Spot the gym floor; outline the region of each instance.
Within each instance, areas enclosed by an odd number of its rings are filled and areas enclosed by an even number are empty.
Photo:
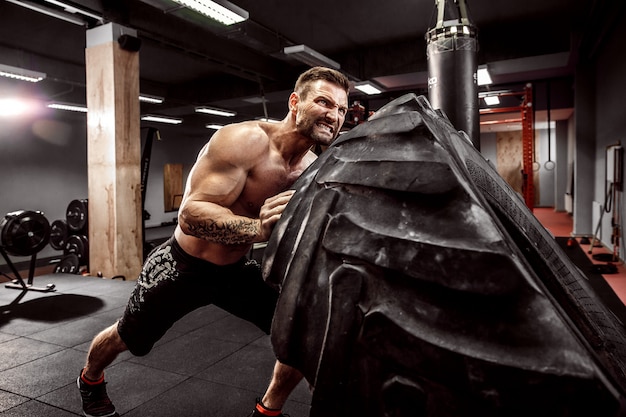
[[[209,306],[191,313],[175,325],[146,357],[136,357],[124,352],[106,371],[107,390],[121,416],[193,416],[246,417],[253,409],[256,398],[262,396],[271,375],[274,359],[269,337],[252,325],[213,306]],[[55,284],[56,291],[47,293],[0,288],[0,400],[0,416],[38,416],[55,417],[82,415],[76,381],[91,340],[96,333],[113,323],[122,313],[133,286],[133,281],[110,280],[66,274],[49,274],[34,277],[33,286],[45,287],[49,283]],[[310,391],[304,381],[292,394],[284,410],[293,417],[307,416],[310,403]]]
[[[108,391],[121,416],[192,416],[246,417],[253,408],[255,398],[261,396],[267,385],[275,361],[269,337],[253,326],[213,306],[208,306],[192,313],[177,323],[146,357],[135,357],[125,352],[107,370]],[[62,274],[50,274],[43,268],[36,273],[33,284],[42,288],[53,282],[57,291],[47,293],[0,288],[0,416],[36,416],[57,417],[82,415],[76,381],[91,340],[96,333],[113,323],[122,313],[135,282]],[[571,216],[549,209],[535,209],[535,215],[556,236],[569,236],[571,232]],[[308,387],[304,381],[292,394],[284,410],[293,417],[307,417],[311,398]],[[605,277],[621,300],[626,299],[626,273],[620,263],[618,274]]]

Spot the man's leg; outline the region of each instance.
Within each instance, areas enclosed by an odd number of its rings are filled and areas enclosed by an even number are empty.
[[[104,369],[113,362],[118,355],[127,349],[126,345],[120,337],[117,328],[118,322],[98,334],[93,340],[88,353],[85,366],[77,381],[81,396],[83,412],[86,416],[101,417],[117,416],[114,406],[108,396],[106,390],[106,385],[104,381]]]
[[[98,381],[103,375],[104,369],[114,361],[119,354],[127,350],[125,343],[122,340],[117,330],[118,322],[99,333],[93,340],[90,347],[83,373],[83,376],[92,381]]]
[[[257,406],[253,416],[261,416],[265,415],[272,416],[279,416],[282,409],[290,394],[303,378],[303,375],[296,369],[276,361],[270,383],[261,401]]]

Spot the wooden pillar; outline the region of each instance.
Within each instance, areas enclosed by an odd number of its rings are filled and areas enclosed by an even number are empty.
[[[140,178],[140,159],[139,58],[137,51],[124,50],[118,41],[121,35],[136,37],[136,32],[112,23],[87,30],[86,68],[88,113],[87,120],[88,201],[90,274],[102,273],[104,277],[124,276],[128,279],[136,279],[142,267],[142,220]]]

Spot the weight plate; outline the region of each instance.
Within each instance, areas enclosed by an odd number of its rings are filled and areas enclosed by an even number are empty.
[[[67,223],[66,220],[59,219],[52,222],[51,226],[50,239],[50,244],[53,249],[58,250],[63,250],[68,233]]]
[[[73,253],[64,256],[56,266],[54,269],[54,273],[58,273],[77,274],[79,270],[79,260],[77,256]]]
[[[89,259],[88,250],[88,240],[86,236],[80,235],[72,235],[67,238],[64,249],[64,255],[74,254],[78,257],[80,265],[86,265]]]
[[[66,211],[66,218],[67,224],[69,231],[74,232],[78,232],[86,230],[88,222],[88,199],[82,199],[80,200],[72,200],[69,204]]]
[[[7,253],[16,256],[29,256],[38,252],[48,244],[50,236],[50,225],[43,212],[39,211],[20,210],[11,213],[7,213],[0,222],[0,245],[3,246]]]

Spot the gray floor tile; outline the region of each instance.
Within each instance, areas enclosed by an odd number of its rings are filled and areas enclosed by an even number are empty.
[[[3,352],[0,356],[0,379],[3,379],[4,372],[7,370],[52,354],[63,349],[62,346],[55,345],[22,337],[19,337],[0,344],[0,352]]]
[[[171,329],[183,333],[187,333],[214,322],[223,319],[230,314],[213,305],[207,305],[209,306],[202,307],[188,314],[173,325]]]
[[[203,328],[186,334],[154,348],[151,353],[144,357],[133,357],[128,360],[131,362],[141,364],[159,369],[178,373],[182,375],[192,376],[242,348],[242,344],[217,339],[211,335],[207,335]]]
[[[11,334],[4,333],[0,331],[0,344],[10,340],[12,340],[19,337],[19,336]]]
[[[139,409],[133,410],[123,416],[134,417],[144,416],[159,417],[183,416],[188,417],[247,417],[253,408],[255,403],[255,394],[249,391],[228,386],[224,386],[207,381],[195,379],[189,379]]]
[[[84,361],[84,355],[80,352],[69,349],[60,351],[2,372],[0,374],[0,389],[22,395],[31,398],[35,398],[57,389],[67,384],[76,377],[81,368]]]
[[[0,413],[2,412],[29,401],[29,398],[25,397],[5,391],[0,390]]]
[[[33,417],[73,417],[77,415],[55,407],[33,400],[27,402],[2,413],[2,417],[26,417],[24,416]]]
[[[196,377],[221,384],[226,385],[253,390],[259,393],[264,392],[270,379],[275,362],[275,357],[272,352],[268,347],[257,344],[249,344],[208,368],[195,375]]]

